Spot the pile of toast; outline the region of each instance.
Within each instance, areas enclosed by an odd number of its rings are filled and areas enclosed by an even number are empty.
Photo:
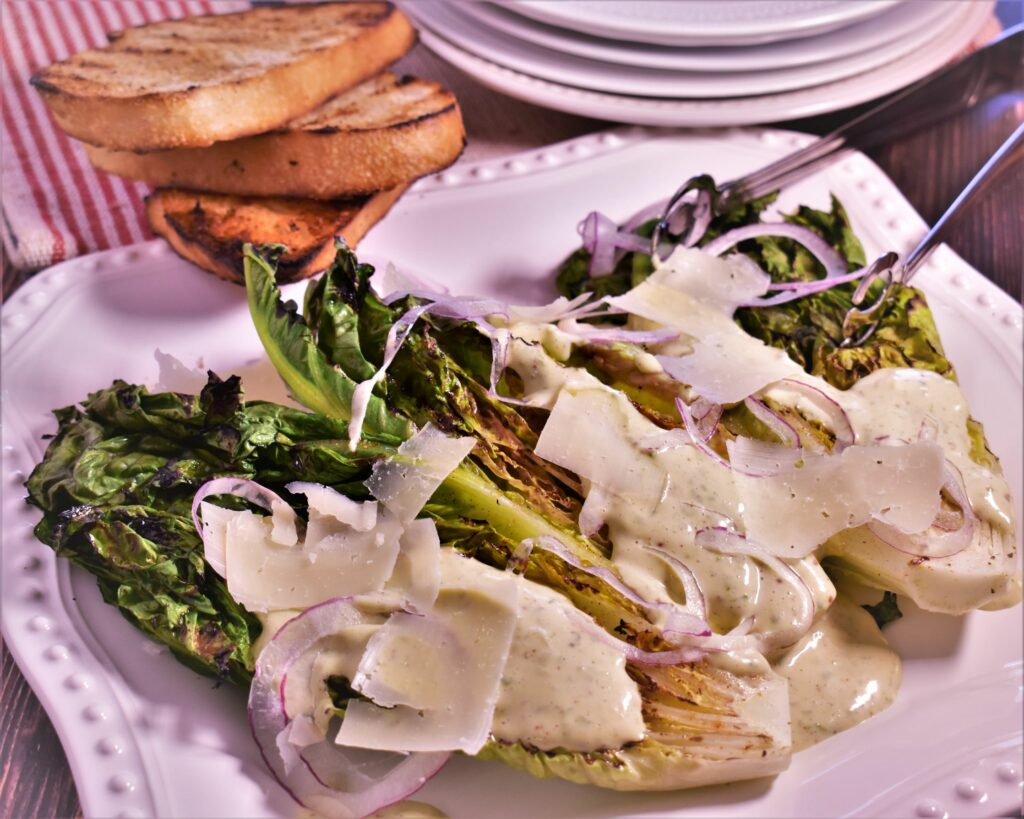
[[[435,83],[384,71],[416,42],[416,32],[406,17],[386,1],[263,6],[237,13],[169,20],[111,33],[107,47],[80,53],[40,70],[31,80],[62,130],[84,143],[89,160],[99,169],[156,186],[146,201],[150,225],[183,257],[227,280],[242,281],[241,245],[279,243],[289,248],[280,259],[278,281],[294,281],[322,271],[333,257],[334,236],[341,236],[353,248],[415,179],[448,166],[461,154],[466,136],[455,96]]]

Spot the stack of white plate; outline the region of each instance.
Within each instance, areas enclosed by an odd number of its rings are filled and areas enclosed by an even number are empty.
[[[735,125],[779,121],[836,110],[884,95],[936,70],[968,48],[989,21],[995,0],[539,0],[454,2],[407,0],[402,8],[418,22],[422,41],[432,50],[485,85],[530,102],[578,114],[638,124],[684,126]]]

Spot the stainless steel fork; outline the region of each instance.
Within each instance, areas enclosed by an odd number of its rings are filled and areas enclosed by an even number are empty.
[[[851,146],[864,148],[890,140],[971,108],[1001,93],[1024,91],[1024,24],[1006,30],[999,38],[964,59],[929,76],[802,149],[741,178],[725,183],[714,196],[705,187],[706,176],[690,178],[669,200],[653,233],[651,243],[652,255],[660,253],[666,234],[675,241],[690,246],[700,240],[710,219],[738,205],[784,187],[807,176],[840,156]]]
[[[872,335],[882,317],[886,301],[896,283],[907,284],[938,245],[950,227],[983,190],[1007,167],[1024,155],[1024,124],[1021,124],[983,166],[913,250],[902,259],[892,252],[885,254],[868,267],[852,299],[855,306],[845,316],[843,326],[844,339],[841,346],[847,347],[861,345]],[[872,284],[880,280],[884,282],[883,290],[868,304],[863,303]]]

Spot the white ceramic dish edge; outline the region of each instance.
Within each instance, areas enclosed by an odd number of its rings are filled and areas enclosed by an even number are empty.
[[[599,92],[552,82],[520,72],[474,55],[426,29],[420,32],[422,42],[441,57],[486,86],[505,94],[539,105],[580,115],[644,125],[678,127],[711,127],[748,125],[806,117],[850,106],[876,98],[909,84],[939,68],[967,48],[988,21],[995,0],[980,0],[971,4],[961,26],[944,31],[925,51],[910,54],[865,73],[819,86],[763,96],[717,99],[645,98]]]
[[[23,503],[19,517],[20,485],[39,452],[23,452],[7,443],[18,431],[15,419],[5,412],[3,457],[4,517],[19,519],[16,531],[6,529],[3,547],[3,633],[14,655],[53,719],[67,750],[86,815],[153,814],[167,804],[166,789],[137,735],[139,716],[117,681],[105,678],[102,650],[82,634],[68,605],[67,566],[59,572],[52,551],[35,541],[26,527]],[[4,305],[2,350],[6,356],[15,351],[38,316],[69,288],[87,288],[116,270],[169,254],[162,242],[152,242],[77,259],[50,269],[28,283]],[[548,170],[612,152],[655,136],[641,128],[590,136],[512,158],[461,166],[419,183],[412,193],[429,196],[431,191],[485,185],[494,180]],[[922,274],[921,285],[941,284],[957,296],[982,326],[1001,340],[1012,365],[1020,371],[1021,306],[945,249],[939,263],[929,264]],[[856,154],[843,162],[839,171],[850,175],[888,221],[882,233],[899,232],[904,251],[925,226],[888,179],[867,159]],[[982,762],[987,780],[1012,788],[1014,752],[1019,751],[1019,738],[1000,759],[964,761],[975,777]],[[779,154],[807,142],[808,137],[782,132],[728,132],[723,139],[759,140]],[[938,788],[954,788],[963,782],[946,779],[919,794],[900,794],[901,812],[908,800],[941,797]],[[992,798],[991,810],[1003,803]],[[960,812],[962,816],[988,814]]]

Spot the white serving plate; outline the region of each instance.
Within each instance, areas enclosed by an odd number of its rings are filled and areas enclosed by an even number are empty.
[[[248,733],[243,692],[214,685],[179,664],[101,601],[92,577],[59,560],[30,534],[38,514],[23,502],[22,482],[44,451],[40,436],[55,429],[50,409],[68,404],[120,377],[137,383],[156,380],[155,348],[228,374],[260,356],[241,289],[202,273],[155,241],[64,262],[29,281],[2,307],[3,542],[0,557],[3,637],[60,733],[86,816],[235,817],[293,816],[296,808],[270,778]],[[528,777],[497,764],[457,758],[417,796],[457,818],[734,816],[995,816],[1020,806],[1022,613],[1017,609],[955,619],[911,611],[887,632],[905,659],[905,683],[892,709],[795,757],[790,770],[774,779],[676,793],[622,794]],[[416,184],[361,247],[361,256],[442,281],[457,292],[486,293],[530,303],[552,296],[552,268],[579,243],[575,223],[594,207],[619,220],[671,192],[680,180],[703,170],[724,179],[751,170],[809,142],[807,136],[768,130],[675,133],[630,129],[594,135],[500,161],[464,164]],[[1006,470],[1022,515],[1022,307],[944,247],[919,274],[968,396]],[[863,155],[854,155],[785,193],[782,206],[826,205],[830,189],[843,200],[870,256],[889,249],[907,251],[925,231],[925,225],[889,180]]]
[[[556,50],[524,40],[491,27],[463,11],[474,8],[473,4],[453,4],[437,0],[417,0],[402,5],[422,29],[426,28],[462,49],[503,66],[556,83],[610,93],[643,97],[712,99],[772,94],[825,84],[870,71],[921,49],[927,49],[945,33],[960,28],[971,14],[970,3],[941,3],[931,8],[937,14],[919,22],[912,31],[898,38],[857,53],[816,64],[785,68],[722,72],[701,69],[690,71],[609,63]]]
[[[741,0],[598,0],[501,0],[519,13],[560,27],[617,39],[672,45],[739,45],[797,38],[829,31],[874,16],[894,4],[896,0]]]
[[[964,6],[964,16],[942,30],[926,47],[897,58],[889,63],[853,76],[812,87],[755,96],[702,99],[663,97],[644,97],[596,91],[543,79],[478,56],[425,28],[420,31],[421,41],[437,54],[487,87],[534,104],[591,117],[644,125],[690,127],[745,125],[794,119],[840,109],[879,97],[908,85],[945,65],[967,49],[989,20],[995,0],[974,0]]]
[[[934,20],[946,13],[950,3],[936,3],[932,0],[906,0],[874,17],[830,32],[788,41],[735,47],[725,46],[677,47],[602,38],[556,27],[515,13],[515,7],[477,0],[458,5],[461,13],[505,34],[561,52],[607,63],[680,71],[743,72],[793,67],[834,60],[869,51],[892,42],[923,27],[931,26]]]

